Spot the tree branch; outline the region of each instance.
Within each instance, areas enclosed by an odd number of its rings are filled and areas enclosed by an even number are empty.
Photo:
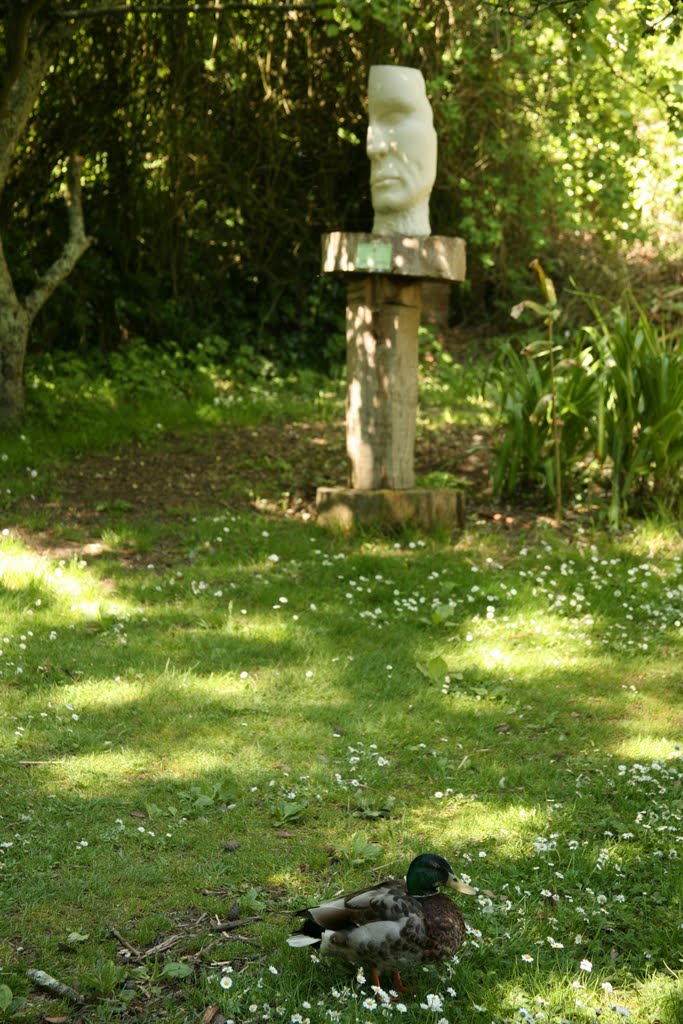
[[[2,84],[0,88],[0,121],[5,117],[10,91],[19,77],[26,59],[28,48],[29,35],[33,21],[40,8],[44,5],[45,0],[28,0],[25,4],[18,6],[6,20],[6,66],[2,79]]]
[[[81,191],[81,172],[82,160],[80,156],[72,155],[67,162],[67,189],[65,195],[68,213],[69,227],[69,236],[60,255],[46,271],[24,301],[24,308],[32,321],[57,287],[70,273],[92,241],[85,233]]]
[[[25,56],[16,78],[9,88],[0,120],[0,193],[4,186],[17,145],[29,119],[50,61],[49,47],[45,50],[37,46],[31,46]]]

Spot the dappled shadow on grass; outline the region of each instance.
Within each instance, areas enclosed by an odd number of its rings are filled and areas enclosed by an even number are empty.
[[[421,848],[439,848],[495,895],[492,911],[473,903],[467,917],[484,935],[468,949],[454,983],[463,996],[483,1004],[493,991],[500,1008],[520,985],[538,993],[583,977],[577,965],[585,954],[604,970],[643,980],[649,970],[639,945],[661,956],[662,934],[676,935],[673,842],[681,831],[675,779],[625,798],[619,789],[638,777],[637,762],[662,782],[654,765],[674,753],[664,740],[679,728],[676,628],[666,614],[656,570],[635,574],[641,620],[628,620],[627,637],[613,629],[622,612],[607,599],[620,580],[567,572],[567,553],[578,562],[593,556],[539,548],[539,561],[491,546],[489,564],[463,540],[457,550],[356,548],[299,525],[227,520],[200,522],[165,571],[131,572],[104,554],[73,577],[83,588],[71,613],[64,592],[41,578],[0,597],[13,620],[2,669],[11,700],[6,724],[21,730],[6,753],[5,819],[22,842],[7,855],[9,887],[5,899],[15,944],[48,950],[69,973],[75,956],[54,950],[65,904],[77,918],[68,928],[97,929],[96,942],[110,957],[117,946],[100,923],[113,916],[139,941],[168,914],[194,900],[219,913],[214,896],[196,896],[201,888],[222,887],[239,899],[246,887],[264,885],[266,907],[277,911],[379,877],[374,866],[330,860],[327,849],[364,830],[380,843],[397,871]],[[276,964],[297,971],[295,953],[279,946],[288,923],[260,925]],[[597,899],[608,876],[608,900],[625,890],[628,904],[610,903],[606,918]],[[626,549],[612,549],[625,574],[643,563]],[[575,599],[583,592],[571,624],[556,595]],[[627,644],[652,622],[647,652]],[[623,866],[621,874],[598,862],[605,847]],[[26,630],[28,604],[32,637],[18,653],[18,630]],[[514,560],[529,574],[513,580],[506,567]],[[524,952],[534,957],[536,980],[529,983]],[[229,857],[221,848],[227,838],[242,843]],[[381,801],[389,794],[397,801],[384,818]],[[633,824],[643,808],[660,816]],[[74,911],[85,891],[91,907]],[[548,934],[563,943],[564,951],[548,945]],[[236,945],[225,944],[225,958],[236,956]],[[677,832],[657,832],[666,820]],[[637,846],[621,834],[637,831]],[[30,920],[38,914],[44,934]]]
[[[554,777],[560,793],[566,788],[565,764],[576,756],[586,757],[585,734],[589,730],[592,744],[616,751],[633,740],[648,744],[642,714],[628,715],[645,701],[656,738],[671,720],[671,694],[680,685],[674,664],[669,672],[640,663],[625,676],[623,665],[600,664],[599,654],[582,660],[573,668],[554,666],[546,676],[550,654],[542,649],[527,664],[482,667],[457,645],[443,664],[454,675],[447,684],[425,674],[420,662],[428,662],[434,630],[425,628],[404,636],[399,623],[380,632],[359,625],[349,628],[341,605],[329,605],[295,628],[286,623],[266,624],[265,609],[251,609],[252,622],[213,620],[193,610],[191,623],[186,609],[146,606],[142,619],[91,621],[65,634],[62,621],[55,621],[55,649],[37,665],[27,651],[20,676],[5,668],[6,685],[35,717],[25,743],[28,755],[59,752],[64,736],[51,743],[52,716],[36,718],[51,701],[74,703],[88,727],[76,726],[66,743],[69,754],[99,753],[113,735],[133,753],[165,755],[200,747],[207,751],[228,751],[244,743],[276,745],[284,730],[308,768],[337,728],[352,742],[376,740],[404,761],[406,743],[425,764],[426,777],[439,789],[473,780],[494,803],[507,804],[525,790],[525,773],[539,762],[547,764],[546,787]],[[46,610],[33,625],[33,644],[41,644],[52,631]],[[420,743],[450,751],[431,758],[416,747]],[[278,758],[266,753],[264,768]]]
[[[661,968],[662,934],[676,935],[676,864],[655,855],[655,847],[673,845],[654,831],[665,803],[675,808],[676,779],[653,770],[654,761],[645,758],[641,767],[652,775],[657,802],[650,818],[633,823],[652,798],[633,759],[616,764],[603,760],[593,764],[594,778],[578,800],[554,801],[551,810],[539,794],[533,802],[516,797],[505,817],[493,812],[490,797],[477,797],[484,835],[466,822],[466,838],[445,821],[463,808],[462,797],[452,797],[439,808],[435,831],[427,826],[429,807],[422,776],[422,799],[404,789],[405,770],[399,770],[397,783],[405,799],[394,817],[373,827],[374,837],[404,857],[392,866],[399,873],[412,855],[442,832],[438,846],[461,872],[465,867],[479,887],[493,892],[481,902],[459,899],[471,926],[482,934],[471,937],[450,977],[444,968],[408,971],[407,981],[417,981],[417,1001],[449,983],[460,993],[454,1013],[475,1003],[513,1012],[521,992],[546,998],[552,990],[565,1011],[577,995],[594,1006],[608,1008],[600,983],[611,978],[616,988],[651,978]],[[260,896],[265,923],[246,930],[264,943],[261,970],[266,978],[265,1000],[278,984],[267,976],[267,964],[299,974],[301,999],[318,999],[350,975],[341,964],[312,968],[301,951],[288,950],[282,943],[292,924],[279,912],[386,875],[367,864],[357,869],[329,861],[324,845],[340,842],[340,829],[353,831],[358,825],[332,794],[281,833],[265,805],[263,789],[253,794],[239,773],[216,767],[189,775],[181,789],[159,779],[137,778],[134,806],[121,788],[95,796],[64,792],[44,813],[37,798],[33,806],[43,825],[33,844],[34,885],[28,904],[5,919],[18,936],[25,932],[25,916],[53,897],[81,906],[86,892],[91,912],[100,911],[138,945],[170,932],[184,898],[222,917],[231,899],[240,899],[249,887],[264,886]],[[55,815],[75,839],[87,827],[89,847],[71,850],[54,865],[49,851]],[[202,959],[239,960],[246,946],[227,938]],[[638,779],[637,789],[628,800],[619,799],[619,819],[609,809],[623,780]],[[115,958],[117,943],[101,925],[95,939],[105,955]],[[173,959],[189,956],[199,945],[190,934],[173,948]],[[208,798],[198,810],[182,796],[195,786]],[[78,949],[60,960],[69,978],[80,958]],[[242,842],[238,850],[226,855],[221,846],[227,838]],[[578,966],[587,957],[595,970],[589,975]],[[572,980],[582,986],[568,1000]],[[171,801],[188,815],[183,824]],[[240,980],[242,985],[260,975],[258,970]],[[106,868],[101,862],[102,846],[108,848]],[[71,911],[69,928],[82,919]],[[521,958],[532,954],[533,966]],[[215,891],[197,895],[205,886]],[[236,808],[225,807],[235,797]]]
[[[605,635],[615,620],[627,636],[632,627],[619,619],[608,595],[592,594],[587,615],[584,582],[574,632],[562,637],[562,644],[576,651],[577,670],[553,665],[553,638],[534,634],[534,616],[529,614],[530,589],[550,585],[545,568],[542,579],[531,569],[516,593],[485,593],[498,585],[492,572],[476,575],[481,584],[475,597],[460,579],[468,556],[397,552],[364,555],[350,551],[342,561],[335,561],[335,544],[316,532],[316,542],[323,545],[323,558],[311,559],[310,532],[292,523],[267,538],[251,538],[242,524],[232,525],[235,534],[219,549],[212,539],[197,540],[193,551],[175,563],[182,566],[182,582],[155,573],[131,574],[112,561],[97,559],[86,569],[95,589],[99,577],[107,586],[92,619],[75,626],[80,643],[64,642],[63,621],[54,620],[61,639],[55,647],[64,662],[14,680],[13,687],[43,686],[46,677],[70,686],[74,671],[105,679],[112,672],[160,673],[165,666],[200,677],[215,673],[273,674],[266,685],[278,688],[277,678],[303,677],[311,644],[315,658],[354,657],[356,663],[339,672],[335,689],[346,699],[353,692],[348,713],[362,719],[363,703],[384,702],[379,714],[385,718],[392,701],[429,692],[418,666],[436,651],[444,658],[444,671],[456,673],[463,662],[467,677],[449,682],[451,699],[497,696],[499,700],[534,705],[544,698],[539,665],[546,664],[554,687],[564,690],[554,716],[571,710],[565,726],[571,736],[587,714],[604,721],[611,738],[627,728],[623,667],[610,679],[610,667],[601,666],[602,683],[590,679],[602,656],[599,647],[587,648],[592,638]],[[36,580],[12,592],[10,603],[20,616],[23,601],[42,602],[33,619],[34,632],[44,637],[51,631],[50,614],[58,612],[59,599],[52,582]],[[424,560],[424,576],[452,560],[453,579],[442,577],[429,594],[439,597],[437,606],[411,607],[409,586],[426,589],[403,559]],[[497,617],[526,614],[526,621],[505,634],[475,638],[472,658],[461,643],[468,630],[485,629],[488,600],[495,600]],[[663,663],[676,657],[676,630],[661,621],[648,646],[648,658],[657,651]],[[268,554],[273,547],[290,552],[287,564],[268,563]],[[553,590],[553,629],[567,624]],[[629,668],[631,686],[652,669],[645,663]],[[548,618],[543,596],[535,600],[539,622]],[[505,658],[497,665],[490,654],[503,644]],[[319,579],[324,587],[324,602],[312,612],[308,606],[320,599]],[[639,566],[639,560],[621,552],[625,567]],[[429,685],[437,692],[441,682],[437,670]],[[107,603],[120,602],[123,612],[107,611]],[[385,663],[400,658],[400,664],[389,674]],[[284,682],[282,691],[297,692],[296,684]],[[557,722],[536,727],[558,730]],[[290,619],[295,608],[301,625]],[[438,707],[446,715],[446,699]],[[249,615],[240,615],[243,602]],[[528,683],[523,675],[528,664]]]

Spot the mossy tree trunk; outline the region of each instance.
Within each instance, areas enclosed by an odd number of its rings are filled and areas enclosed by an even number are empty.
[[[59,284],[66,278],[90,243],[84,229],[80,181],[81,159],[72,155],[67,164],[65,199],[68,207],[69,234],[60,254],[38,278],[32,290],[25,297],[17,294],[0,238],[0,428],[13,426],[21,420],[24,410],[24,364],[31,326],[36,315]],[[50,4],[43,0],[16,0],[2,20],[5,48],[5,63],[0,90],[0,194],[4,188],[15,151],[26,126],[59,43],[71,30],[67,23],[41,18],[43,12],[50,14]]]

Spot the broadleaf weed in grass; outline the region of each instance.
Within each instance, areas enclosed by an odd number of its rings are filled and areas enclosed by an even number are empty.
[[[383,855],[383,849],[381,845],[370,840],[366,832],[356,832],[351,835],[346,842],[337,845],[334,852],[335,856],[345,859],[354,868],[369,863],[376,863]]]

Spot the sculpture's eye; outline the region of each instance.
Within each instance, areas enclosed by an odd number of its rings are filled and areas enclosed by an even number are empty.
[[[387,104],[382,110],[380,117],[381,122],[387,126],[394,127],[414,115],[415,111],[413,107],[404,103],[396,103]]]

